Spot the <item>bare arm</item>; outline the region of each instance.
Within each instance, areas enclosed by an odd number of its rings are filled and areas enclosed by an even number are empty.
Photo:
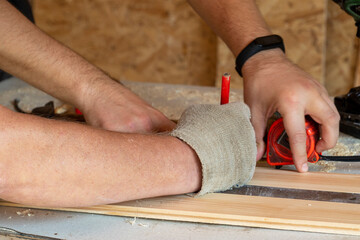
[[[129,90],[114,81],[97,68],[72,51],[45,34],[22,15],[6,1],[0,1],[0,68],[24,80],[38,88],[62,100],[75,105],[83,111],[87,120],[90,124],[112,130],[127,132],[141,132],[162,131],[172,129],[175,125],[162,114],[143,101]]]
[[[242,69],[244,80],[244,97],[251,110],[252,116],[252,123],[255,129],[258,148],[258,160],[264,155],[265,147],[263,140],[265,133],[267,119],[276,111],[280,112],[284,119],[284,125],[290,139],[290,143],[297,170],[303,172],[307,171],[306,143],[305,122],[304,115],[309,115],[320,124],[322,136],[315,149],[320,152],[335,146],[338,135],[339,114],[324,88],[314,79],[287,59],[280,49],[273,49],[258,53],[247,60]],[[255,38],[271,34],[256,5],[254,0],[187,0],[199,14],[226,43],[235,56]]]
[[[6,200],[26,204],[45,206],[83,206],[112,203],[135,199],[192,192],[199,190],[201,183],[201,166],[196,154],[189,146],[176,138],[168,136],[142,135],[136,134],[124,134],[97,129],[89,126],[40,118],[33,116],[15,113],[0,106],[0,190],[0,197]]]

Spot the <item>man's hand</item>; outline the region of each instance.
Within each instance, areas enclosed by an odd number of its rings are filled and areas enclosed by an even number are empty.
[[[177,125],[159,111],[155,109],[131,91],[117,82],[105,78],[104,81],[97,81],[86,88],[86,90],[82,98],[82,103],[79,107],[84,114],[86,120],[89,124],[109,130],[114,131],[130,133],[149,133],[170,131]]]
[[[75,53],[52,39],[41,31],[21,14],[10,4],[6,1],[0,1],[0,47],[0,68],[25,81],[55,97],[78,107],[83,112],[88,123],[92,125],[115,131],[133,133],[142,133],[164,131],[170,131],[176,126],[161,113],[153,108],[129,90],[113,80],[97,68]]]
[[[280,49],[276,49],[261,52],[255,55],[248,60],[243,67],[244,81],[244,97],[251,110],[252,116],[251,120],[255,130],[258,150],[257,159],[259,159],[263,156],[265,149],[263,138],[265,134],[267,120],[276,110],[280,113],[284,120],[284,125],[289,137],[290,143],[295,165],[299,172],[306,172],[308,169],[307,161],[306,144],[305,121],[304,116],[309,114],[320,126],[321,139],[316,146],[316,151],[321,152],[335,146],[339,132],[339,115],[333,103],[330,99],[324,87],[315,80],[308,74],[287,59]]]

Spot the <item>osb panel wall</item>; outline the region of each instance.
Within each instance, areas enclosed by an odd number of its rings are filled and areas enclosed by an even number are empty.
[[[340,9],[341,8],[330,0],[328,7],[327,34],[326,72],[325,85],[328,90],[330,95],[340,95],[348,92],[350,88],[354,86],[355,72],[355,68],[357,61],[357,54],[358,42],[356,38],[356,28],[354,25],[354,19],[350,16]]]
[[[203,85],[220,85],[221,75],[225,72],[232,72],[232,88],[242,88],[242,81],[234,69],[234,57],[223,42],[219,40],[184,0],[174,0],[170,1],[158,0],[149,1],[145,0],[33,0],[33,7],[37,25],[50,35],[62,42],[117,79],[126,79],[136,81],[161,82]],[[355,40],[355,29],[353,20],[330,0],[257,0],[258,5],[266,20],[274,33],[279,34],[284,38],[288,57],[326,86],[331,95],[338,95],[346,92],[354,83],[354,68],[357,63],[356,52],[358,47]]]
[[[36,23],[43,30],[113,76],[118,79],[126,79],[136,81],[161,82],[206,85],[214,85],[216,70],[216,37],[211,31],[184,0],[174,0],[170,1],[158,0],[76,0],[33,0],[33,7]]]
[[[327,0],[304,0],[300,1],[296,0],[256,0],[257,4],[267,23],[270,27],[273,33],[281,35],[285,41],[286,55],[295,63],[308,72],[320,82],[324,83],[324,71],[325,57],[324,52],[326,23],[325,25]],[[242,88],[242,80],[236,73],[234,66],[235,58],[222,41],[219,39],[218,47],[217,86],[220,85],[221,76],[223,72],[230,71],[232,75],[232,87],[237,88]]]

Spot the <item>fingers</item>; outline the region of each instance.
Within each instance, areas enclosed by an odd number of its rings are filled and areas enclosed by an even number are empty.
[[[263,139],[265,134],[266,128],[266,119],[264,115],[255,111],[253,111],[252,114],[251,122],[254,128],[255,132],[257,149],[257,155],[256,159],[257,161],[261,159],[263,156],[265,152],[265,144]]]
[[[329,98],[325,97],[323,101],[317,101],[315,104],[315,108],[318,110],[309,114],[313,119],[320,124],[321,141],[320,139],[316,146],[316,151],[321,152],[334,147],[336,144],[339,134],[339,122],[340,118],[336,108]]]
[[[166,120],[160,122],[158,126],[158,132],[169,132],[173,130],[176,126],[176,123],[170,120],[166,119]]]
[[[283,118],[284,126],[289,137],[290,146],[294,162],[296,169],[300,172],[307,172],[308,170],[306,146],[306,141],[307,137],[305,129],[305,121],[304,112],[300,110],[295,110],[297,111],[292,110],[283,114]]]
[[[304,108],[306,110],[306,114],[310,115],[320,126],[321,140],[319,140],[316,146],[316,151],[319,152],[329,149],[335,146],[339,133],[339,115],[336,108],[327,96],[323,96],[314,100],[310,101],[311,105]],[[306,142],[306,138],[304,112],[301,110],[289,110],[283,114],[284,118],[284,125],[288,135],[295,166],[299,172],[306,172],[308,169],[307,163]]]

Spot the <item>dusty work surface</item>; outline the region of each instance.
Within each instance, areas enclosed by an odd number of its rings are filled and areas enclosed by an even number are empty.
[[[71,213],[39,210],[23,211],[27,209],[4,207],[0,207],[0,226],[11,228],[23,232],[65,239],[220,239],[226,237],[226,239],[273,239],[275,235],[279,240],[284,239],[358,239],[357,237],[310,233],[290,231],[270,230],[265,229],[203,224],[174,222],[116,217],[89,214]],[[204,103],[219,103],[219,89],[207,87],[195,87],[178,85],[131,83],[125,83],[131,88],[154,106],[162,111],[171,119],[178,119],[184,109],[191,104]],[[20,100],[20,107],[28,110],[44,104],[50,100],[54,100],[56,105],[61,102],[28,85],[17,79],[12,79],[0,83],[0,104],[12,108],[11,101],[16,98]],[[337,147],[328,153],[334,155],[345,154],[352,155],[358,153],[360,141],[345,135],[341,135]],[[328,162],[324,162],[316,165],[312,165],[309,169],[330,172],[360,173],[359,164],[336,164]],[[241,92],[231,92],[231,101],[242,100]]]
[[[195,104],[218,104],[220,101],[220,89],[212,87],[200,87],[180,85],[146,83],[132,82],[124,82],[124,84],[130,88],[153,106],[163,112],[169,118],[175,120],[179,119],[183,111],[189,106]],[[0,83],[0,104],[13,109],[11,101],[17,98],[20,102],[19,106],[23,109],[29,111],[34,107],[41,106],[50,100],[54,101],[55,105],[61,105],[60,101],[33,87],[16,78]],[[360,163],[346,163],[336,162],[320,161],[309,166],[310,171],[334,172],[345,173],[360,173]],[[335,148],[322,154],[326,155],[360,155],[360,140],[341,133],[337,144]],[[242,93],[239,89],[230,92],[230,102],[243,100]],[[260,162],[258,166],[267,166],[266,162]],[[284,169],[294,169],[294,166],[285,166]]]

